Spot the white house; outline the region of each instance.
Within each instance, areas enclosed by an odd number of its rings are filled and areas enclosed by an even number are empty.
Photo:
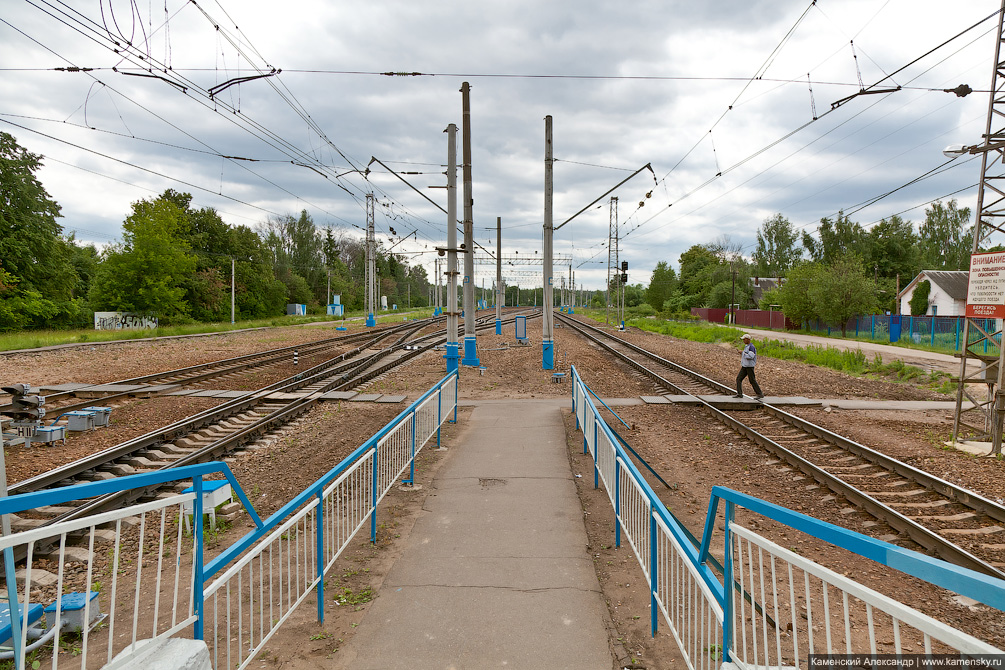
[[[924,315],[953,316],[965,316],[966,299],[969,275],[969,271],[947,271],[923,270],[897,295],[900,307],[900,313],[906,315],[911,314],[910,301],[919,283],[928,280],[931,286],[928,301],[928,308]]]

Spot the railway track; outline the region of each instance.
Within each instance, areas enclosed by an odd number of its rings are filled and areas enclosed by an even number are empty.
[[[142,472],[161,470],[220,459],[262,439],[267,439],[320,401],[325,393],[353,389],[391,371],[415,357],[445,343],[443,331],[419,335],[420,331],[434,324],[419,321],[404,328],[389,329],[353,349],[284,380],[256,390],[190,417],[10,486],[9,493],[13,495]],[[153,497],[159,493],[159,488],[151,487],[99,497],[71,508],[39,508],[33,519],[14,519],[15,530],[38,527],[99,513]],[[374,340],[387,338],[398,335],[393,343],[374,352]],[[494,328],[494,315],[478,319],[478,329]],[[513,322],[512,315],[503,322]]]
[[[1000,578],[1005,578],[1005,506],[835,433],[763,401],[707,402],[699,396],[732,396],[734,389],[625,341],[605,331],[565,316],[556,315],[561,322],[637,370],[665,393],[693,395],[717,420],[771,452],[787,467],[799,471],[824,488],[839,495],[893,529],[896,534],[944,560]]]
[[[98,385],[99,388],[130,387],[149,384],[185,386],[220,378],[236,376],[289,362],[295,354],[302,357],[305,363],[315,358],[325,356],[333,350],[344,348],[346,344],[371,341],[374,345],[393,334],[413,332],[417,324],[409,322],[388,327],[325,339],[310,343],[279,348],[136,377]],[[138,394],[135,389],[107,392],[85,390],[60,391],[45,395],[45,408],[48,417],[56,417],[66,412],[83,409],[99,401],[103,403],[118,402]],[[99,396],[80,401],[76,395],[81,392]],[[438,317],[421,321],[426,326],[434,325],[442,319]]]

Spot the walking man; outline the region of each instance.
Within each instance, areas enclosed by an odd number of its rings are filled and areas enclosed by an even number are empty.
[[[749,377],[750,384],[755,394],[755,399],[762,399],[764,396],[756,380],[755,374],[756,356],[756,349],[751,341],[751,335],[745,334],[741,337],[744,345],[741,355],[741,369],[736,379],[736,384],[737,394],[733,397],[738,398],[743,398],[742,387],[742,382],[745,377]]]

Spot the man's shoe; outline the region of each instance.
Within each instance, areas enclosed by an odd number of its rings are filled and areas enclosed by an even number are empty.
[[[765,396],[762,394],[760,394],[755,396],[755,399],[763,399]]]
[[[734,398],[741,398],[744,396],[740,394],[738,394],[731,396]]]

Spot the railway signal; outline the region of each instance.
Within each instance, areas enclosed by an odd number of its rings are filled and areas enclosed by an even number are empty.
[[[0,408],[0,414],[11,417],[15,422],[34,423],[39,421],[45,416],[44,403],[44,397],[37,395],[29,395],[31,388],[28,384],[19,383],[1,388],[5,392],[11,394],[12,398],[11,404]]]

